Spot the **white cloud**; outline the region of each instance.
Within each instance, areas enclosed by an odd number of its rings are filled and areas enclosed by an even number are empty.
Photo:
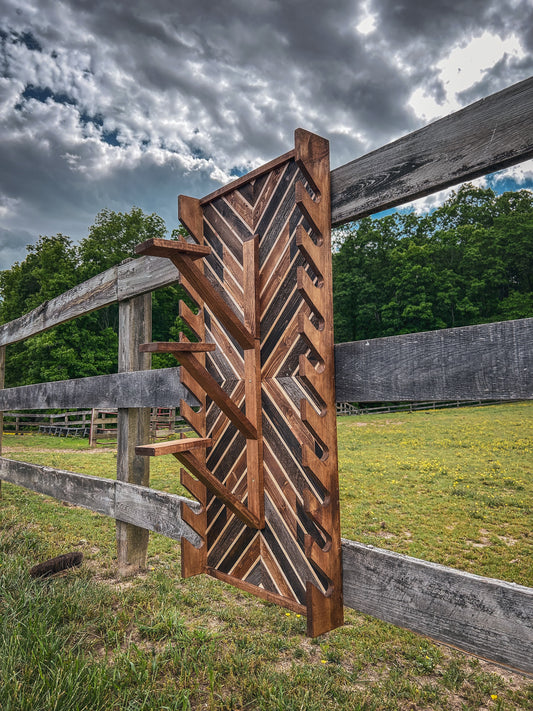
[[[486,75],[499,61],[519,61],[527,55],[516,33],[503,38],[494,33],[487,31],[465,43],[455,47],[435,65],[436,79],[432,85],[433,91],[422,85],[413,90],[408,103],[419,117],[427,121],[433,120],[453,112],[461,108],[463,104],[459,95],[483,80]],[[438,83],[439,93],[435,93],[435,87]]]
[[[343,164],[421,126],[424,122],[531,74],[526,55],[529,0],[449,0],[437,3],[337,0],[333,3],[311,0],[306,4],[268,0],[195,0],[194,4],[167,0],[117,2],[100,0],[4,0],[0,31],[0,194],[13,201],[0,208],[0,241],[8,234],[69,234],[76,239],[83,236],[100,208],[129,210],[133,204],[162,215],[170,226],[175,226],[177,192],[199,196],[209,193],[236,172],[248,171],[291,148],[294,128],[300,126],[330,138],[332,167]],[[32,43],[15,39],[30,32]],[[496,76],[494,65],[505,68]],[[23,238],[15,242],[23,251]]]

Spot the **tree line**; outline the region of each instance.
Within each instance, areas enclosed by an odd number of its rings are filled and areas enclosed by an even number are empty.
[[[444,204],[428,214],[396,213],[376,219],[367,218],[337,234],[333,257],[333,286],[336,342],[356,340],[528,317],[533,316],[533,195],[528,189],[496,195],[492,189],[474,187],[468,184],[455,191]]]
[[[164,220],[156,214],[146,214],[139,208],[134,207],[128,214],[104,209],[98,214],[86,237],[77,246],[66,235],[41,236],[35,245],[28,245],[25,260],[0,273],[0,323],[6,323],[32,310],[41,304],[132,256],[136,245],[150,238],[169,238]],[[118,371],[118,305],[114,304],[7,347],[6,370],[6,387],[113,373]],[[176,284],[153,292],[153,340],[178,340],[182,324],[178,315],[178,302],[186,293]],[[154,354],[152,360],[155,368],[176,364],[175,358],[166,354]],[[175,230],[170,237],[176,239],[183,230]]]
[[[533,316],[533,193],[523,190],[496,195],[493,190],[466,185],[455,191],[443,205],[428,214],[395,213],[377,219],[367,218],[334,233],[333,281],[336,342],[347,341]],[[163,219],[134,207],[128,214],[102,209],[84,239],[76,246],[67,235],[41,236],[35,245],[28,246],[26,259],[0,274],[0,323],[7,323],[74,286],[134,255],[135,245],[149,238],[169,238]],[[118,308],[115,304],[8,347],[6,366],[6,387],[117,372]],[[186,295],[178,284],[153,292],[153,340],[177,340],[183,326],[178,315],[178,301]],[[153,354],[154,368],[176,364],[172,356]],[[170,237],[176,239],[181,231],[174,231]]]

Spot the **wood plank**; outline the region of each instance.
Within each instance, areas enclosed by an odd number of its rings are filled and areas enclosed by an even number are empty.
[[[48,409],[55,408],[72,408],[83,407],[99,409],[109,409],[139,407],[177,407],[182,399],[192,406],[198,405],[195,399],[180,382],[179,367],[147,371],[140,371],[36,384],[0,390],[0,410]]]
[[[120,302],[119,307],[119,325],[118,366],[119,372],[149,371],[151,367],[151,354],[140,351],[141,344],[152,339],[152,299],[151,292]],[[150,469],[150,460],[136,453],[136,446],[149,440],[150,432],[150,408],[125,408],[118,408],[117,437],[117,480],[145,487],[149,487]],[[149,530],[124,521],[119,518],[116,524],[118,571],[119,575],[126,575],[146,567],[149,534]]]
[[[354,609],[476,655],[527,673],[533,673],[533,589],[507,582],[486,578],[425,561],[350,541],[342,540],[344,604]]]
[[[186,439],[175,440],[137,446],[136,453],[142,456],[157,456],[187,451],[194,449],[210,447],[212,444],[212,438],[184,438]]]
[[[225,503],[228,508],[242,521],[251,528],[258,529],[264,527],[264,522],[260,521],[240,500],[219,481],[195,455],[190,452],[177,452],[173,455],[186,467],[212,492]]]
[[[168,260],[158,257],[145,256],[138,259],[131,259],[96,276],[71,289],[63,294],[42,304],[32,311],[11,322],[0,326],[0,346],[20,341],[85,314],[100,309],[109,305],[153,290],[176,282],[179,278],[179,273],[174,265]]]
[[[210,352],[215,351],[217,347],[215,343],[193,342],[185,341],[187,342],[158,342],[144,343],[139,346],[139,351],[147,353],[157,352],[170,353],[191,353]]]
[[[349,402],[479,400],[513,400],[533,398],[533,318],[448,329],[339,344],[335,345],[336,374],[336,399],[340,402]]]
[[[196,546],[201,545],[201,538],[181,519],[181,503],[186,502],[193,510],[198,511],[200,507],[198,503],[176,495],[109,479],[56,469],[44,466],[0,458],[0,479],[107,516],[151,530],[177,540],[183,537]]]
[[[167,259],[155,256],[142,256],[144,257],[127,259],[117,267],[117,298],[118,302],[176,283],[179,279],[179,273],[175,266]]]
[[[490,96],[402,138],[333,170],[331,174],[332,202],[332,224],[337,225],[425,196],[439,190],[518,163],[533,156],[533,78],[529,78]]]
[[[142,255],[149,255],[170,258],[177,253],[187,255],[190,259],[195,260],[202,258],[210,254],[211,250],[210,246],[189,243],[184,240],[168,240],[152,238],[135,247],[135,253]]]
[[[284,154],[255,169],[207,195],[200,200],[200,204],[204,205],[212,201],[249,183],[265,173],[272,171],[277,167],[287,162],[294,157],[294,150],[290,150]]]

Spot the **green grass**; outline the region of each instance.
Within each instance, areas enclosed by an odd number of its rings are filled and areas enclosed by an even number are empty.
[[[182,581],[179,576],[179,544],[156,534],[151,535],[148,573],[123,582],[115,578],[116,555],[114,521],[4,483],[0,505],[0,706],[1,710],[180,709],[322,710],[327,709],[529,709],[533,703],[532,682],[369,617],[348,610],[346,626],[314,641],[305,637],[305,619],[205,576]],[[531,586],[533,459],[531,454],[533,403],[491,407],[339,418],[339,438],[342,532],[345,537],[476,572]],[[36,436],[4,437],[5,456],[113,478],[116,465],[115,451],[104,446],[90,452],[85,441]],[[70,550],[82,550],[86,559],[82,568],[48,582],[30,580],[27,570],[35,563]],[[151,481],[154,487],[182,494],[173,457],[153,459]]]

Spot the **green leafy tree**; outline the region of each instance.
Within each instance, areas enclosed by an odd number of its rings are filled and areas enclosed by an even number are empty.
[[[396,214],[373,220],[366,218],[339,237],[333,257],[335,332],[337,342],[531,316],[533,291],[533,195],[528,191],[509,192],[498,196],[491,190],[464,185],[440,207],[428,215]]]
[[[134,249],[136,245],[150,238],[166,238],[165,222],[156,214],[146,215],[138,208],[133,208],[128,214],[104,210],[99,213],[87,236],[77,248],[66,236],[40,237],[36,245],[29,245],[26,259],[0,274],[0,322],[5,323],[18,317],[85,280],[106,270],[135,255]],[[6,384],[10,386],[111,373],[117,371],[118,337],[118,305],[114,305],[81,317],[17,344],[9,346],[6,373]],[[184,326],[178,315],[178,302],[185,294],[178,284],[153,292],[153,334],[155,340],[176,340]],[[155,354],[153,358],[154,366],[159,367],[177,364],[172,356]],[[177,238],[181,232],[176,230],[172,237]]]

